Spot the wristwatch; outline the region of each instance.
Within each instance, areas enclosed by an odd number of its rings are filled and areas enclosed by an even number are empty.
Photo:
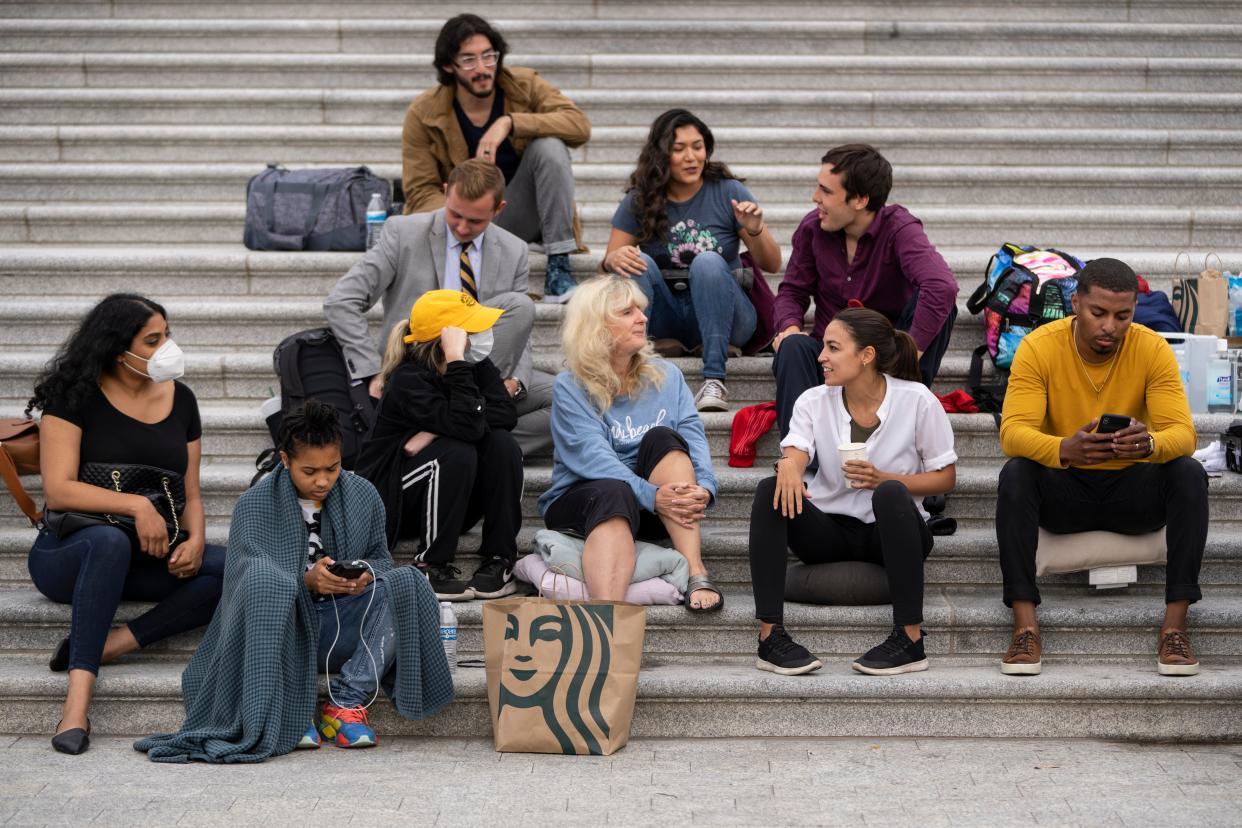
[[[514,403],[519,402],[525,399],[527,395],[527,390],[523,382],[519,379],[515,377],[510,377],[506,379],[513,381],[517,385],[517,389],[511,398]]]

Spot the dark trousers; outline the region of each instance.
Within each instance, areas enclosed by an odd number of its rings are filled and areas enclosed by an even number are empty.
[[[1025,458],[1010,459],[1000,473],[997,501],[996,526],[1005,604],[1011,607],[1014,600],[1041,602],[1036,582],[1036,553],[1039,527],[1058,534],[1098,530],[1134,535],[1150,533],[1167,526],[1166,602],[1185,600],[1195,602],[1202,598],[1198,580],[1208,528],[1207,478],[1201,463],[1189,457],[1181,457],[1164,464],[1138,463],[1121,470],[1052,469]]]
[[[513,436],[506,430],[491,431],[475,444],[441,436],[416,455],[402,460],[401,538],[418,538],[421,547],[416,560],[430,564],[447,564],[454,560],[460,534],[483,520],[481,555],[484,560],[494,557],[513,563],[517,556],[516,539],[521,523],[521,503],[523,480],[522,454]]]
[[[806,390],[824,383],[818,359],[823,343],[805,334],[789,336],[783,340],[775,356],[772,369],[776,380],[776,405],[778,430],[783,439],[788,433],[789,423],[796,400]],[[929,345],[919,362],[920,381],[930,388],[938,372],[943,357],[947,349],[957,314],[955,305],[941,330]],[[908,330],[912,323],[919,295],[917,291],[894,324],[898,330]]]
[[[749,556],[757,619],[766,623],[783,623],[783,614],[787,550],[809,565],[845,561],[868,561],[884,566],[892,596],[894,625],[921,624],[922,617],[924,576],[923,563],[933,547],[933,538],[904,484],[886,480],[873,493],[874,523],[865,523],[853,517],[821,512],[808,500],[803,501],[802,513],[789,520],[772,508],[776,478],[770,476],[759,483],[752,507],[749,541]]]
[[[584,538],[599,524],[614,517],[623,517],[629,522],[632,534],[637,540],[658,541],[668,538],[668,532],[658,515],[642,509],[632,488],[624,481],[614,479],[581,480],[573,484],[548,507],[544,516],[545,524],[549,529]],[[667,453],[678,450],[689,455],[689,447],[685,438],[672,429],[664,426],[658,426],[649,430],[641,439],[635,470],[639,477],[647,479]]]
[[[192,578],[180,578],[169,573],[166,561],[133,550],[130,537],[117,527],[99,525],[78,530],[62,540],[46,528],[40,532],[28,556],[28,568],[34,585],[44,596],[59,603],[72,605],[69,670],[84,669],[97,674],[104,645],[121,600],[158,602],[156,606],[129,622],[128,628],[141,647],[209,623],[221,595],[226,548],[210,544],[205,547],[199,572]]]

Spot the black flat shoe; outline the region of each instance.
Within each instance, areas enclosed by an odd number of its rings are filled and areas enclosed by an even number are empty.
[[[55,734],[51,740],[52,745],[55,750],[62,753],[72,755],[78,755],[85,752],[89,748],[90,738],[89,740],[90,723],[88,718],[88,725],[87,729],[77,728],[71,729]]]
[[[70,643],[69,637],[64,637],[48,663],[49,669],[54,672],[65,672],[68,668],[69,663]]]

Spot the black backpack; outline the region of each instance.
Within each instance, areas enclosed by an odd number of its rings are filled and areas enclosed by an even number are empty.
[[[250,179],[247,188],[247,207],[243,240],[249,250],[362,251],[366,249],[366,209],[373,194],[381,195],[386,212],[391,204],[391,183],[377,177],[364,165],[356,168],[291,170],[270,163],[265,170]]]
[[[342,466],[346,469],[353,469],[362,445],[373,423],[376,404],[369,394],[366,383],[353,384],[350,379],[342,348],[329,328],[304,330],[286,337],[273,352],[273,365],[280,382],[281,411],[266,420],[275,443],[283,415],[310,398],[337,408],[342,430]]]

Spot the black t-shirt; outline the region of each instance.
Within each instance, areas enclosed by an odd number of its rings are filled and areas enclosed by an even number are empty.
[[[496,120],[504,115],[504,93],[497,85],[495,94],[493,107],[486,123],[481,127],[475,126],[466,115],[458,101],[454,99],[454,109],[459,125],[468,148],[468,155],[472,158],[476,156],[480,139]],[[507,136],[496,151],[497,157],[493,160],[504,176],[506,184],[510,182],[517,170],[520,160],[510,140]]]
[[[98,462],[148,465],[185,474],[188,463],[188,443],[201,438],[201,423],[196,397],[184,383],[174,381],[173,411],[163,421],[152,424],[143,423],[117,410],[97,387],[77,411],[70,411],[55,402],[48,402],[43,414],[56,416],[82,428],[79,463]]]

